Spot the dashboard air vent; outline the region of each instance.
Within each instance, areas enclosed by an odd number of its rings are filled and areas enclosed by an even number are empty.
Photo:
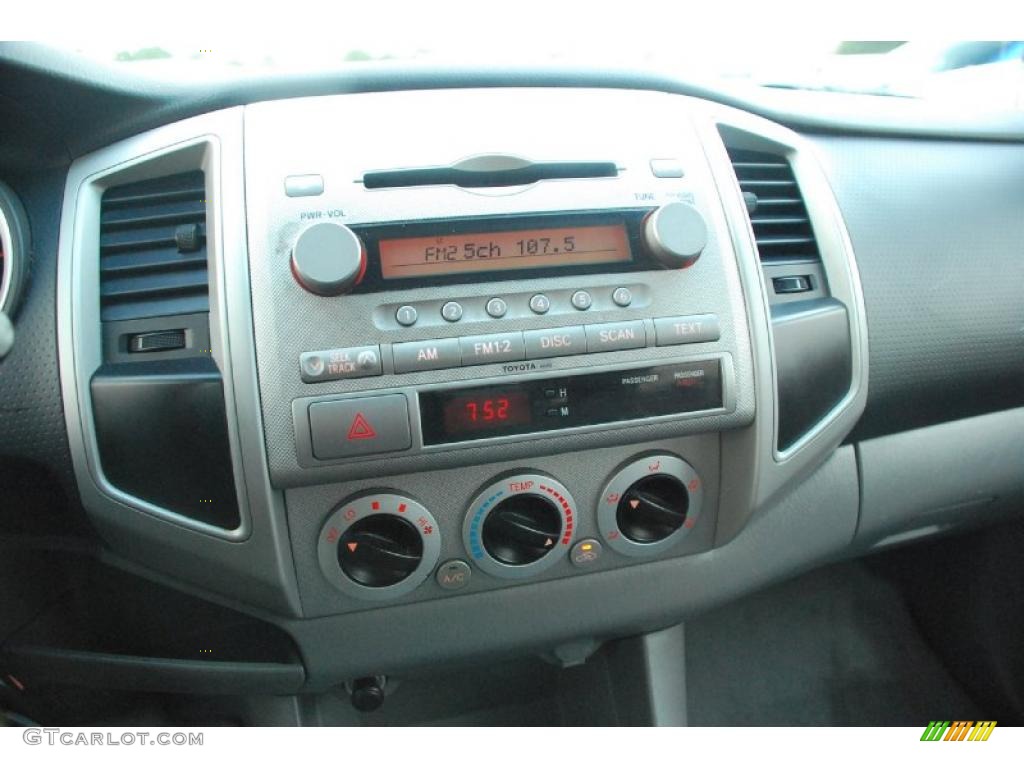
[[[103,195],[101,207],[100,258],[101,319],[110,321],[204,312],[209,311],[206,236],[206,209],[204,175],[202,171],[193,171],[110,188]]]
[[[745,201],[752,225],[761,262],[765,264],[820,261],[820,257],[805,205],[789,162],[784,155],[743,149],[728,148],[728,153]]]

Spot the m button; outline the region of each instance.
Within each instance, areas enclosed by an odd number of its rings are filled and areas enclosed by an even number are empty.
[[[317,459],[326,460],[403,450],[411,448],[411,436],[407,401],[404,395],[394,394],[335,401],[316,402],[309,405],[309,417],[313,454]]]

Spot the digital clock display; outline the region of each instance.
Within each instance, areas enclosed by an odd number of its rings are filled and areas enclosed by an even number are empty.
[[[444,404],[443,413],[444,428],[450,436],[487,431],[508,427],[529,424],[531,420],[530,399],[525,391],[496,392],[489,390],[484,392],[463,394],[450,399]]]
[[[463,273],[573,266],[628,262],[632,260],[628,233],[625,224],[604,225],[440,235],[409,238],[383,239],[379,242],[381,273],[384,279],[440,276]]]

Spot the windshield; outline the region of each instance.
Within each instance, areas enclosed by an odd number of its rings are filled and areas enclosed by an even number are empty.
[[[732,81],[767,87],[869,94],[911,98],[939,98],[1003,103],[1007,107],[1024,107],[1024,41],[907,41],[773,40],[725,44],[719,39],[680,39],[674,29],[646,28],[642,35],[617,34],[613,40],[597,36],[523,35],[512,25],[502,37],[462,35],[456,28],[449,34],[421,34],[414,24],[354,24],[338,32],[332,46],[282,42],[271,46],[236,43],[208,48],[160,43],[113,44],[109,42],[64,46],[97,61],[130,67],[133,71],[175,80],[257,75],[270,72],[307,72],[359,66],[367,62],[394,62],[407,65],[508,66],[552,66],[612,69],[642,69],[693,82]]]

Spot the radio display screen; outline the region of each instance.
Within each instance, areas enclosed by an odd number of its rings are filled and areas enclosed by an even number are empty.
[[[381,274],[384,279],[445,276],[454,274],[628,262],[632,260],[626,224],[584,226],[440,235],[423,237],[380,239],[379,244]]]

